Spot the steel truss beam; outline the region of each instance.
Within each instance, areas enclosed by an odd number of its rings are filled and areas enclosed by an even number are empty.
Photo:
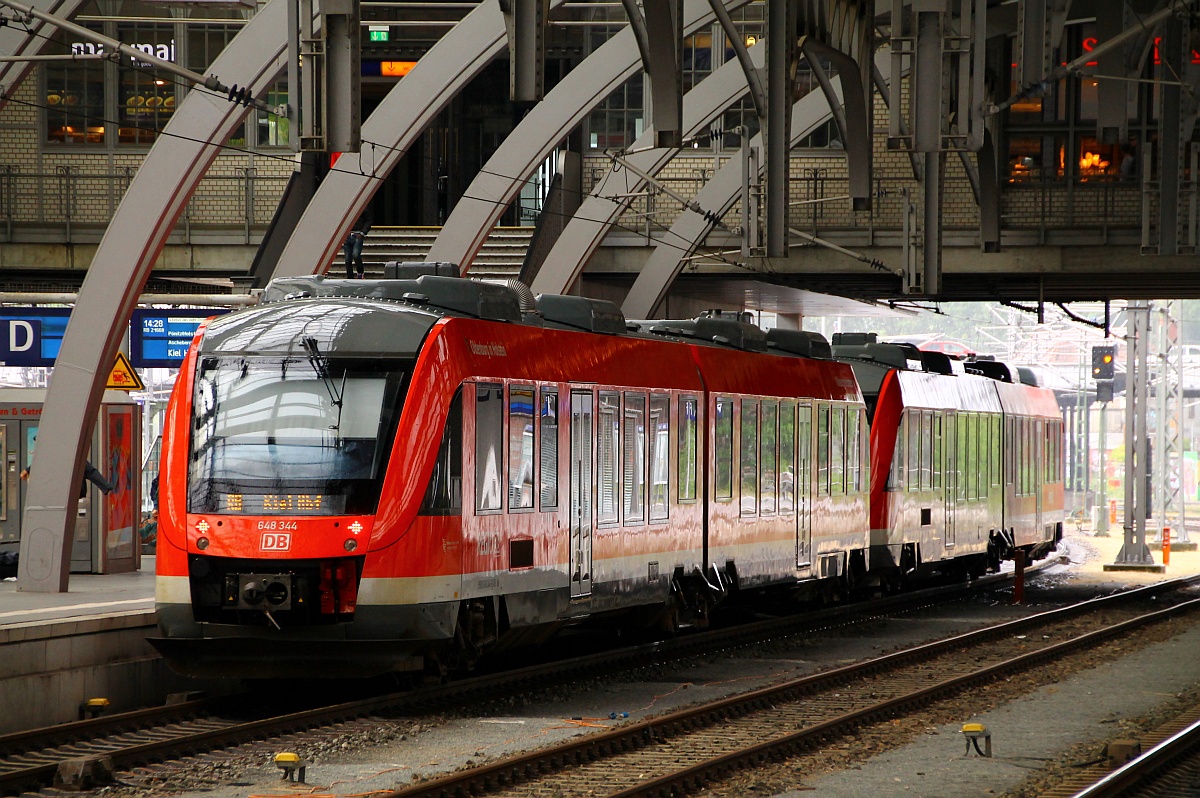
[[[552,248],[531,287],[535,293],[567,293],[579,277],[587,261],[628,206],[625,197],[643,190],[646,182],[629,169],[606,170]],[[690,136],[700,132],[714,118],[747,92],[745,75],[739,64],[726,63],[684,96],[684,134]],[[647,132],[634,143],[627,159],[644,172],[656,175],[675,155],[678,149],[652,148],[652,135]],[[760,67],[766,48],[760,44],[748,50],[756,65]]]
[[[1185,523],[1185,506],[1183,498],[1184,468],[1182,335],[1179,326],[1182,322],[1182,304],[1179,300],[1155,304],[1152,320],[1155,336],[1153,359],[1157,364],[1155,384],[1156,414],[1155,456],[1152,461],[1154,496],[1153,508],[1159,529],[1170,527],[1172,542],[1190,542]]]
[[[550,8],[550,0],[500,0],[500,8],[504,18],[509,53],[510,71],[510,99],[516,102],[533,103],[541,100],[544,94],[545,54],[545,30]]]
[[[645,74],[650,78],[650,120],[656,135],[656,147],[682,147],[682,61],[683,39],[688,33],[684,28],[684,0],[642,0],[641,10],[636,0],[622,0],[639,53]]]
[[[623,311],[628,318],[650,318],[684,265],[703,239],[714,226],[709,217],[685,212],[657,242],[654,250],[639,274],[623,304]],[[699,205],[718,217],[727,214],[740,195],[743,179],[742,158],[733,158],[708,181],[694,199]],[[829,119],[829,105],[821,94],[813,92],[800,99],[793,107],[790,125],[794,142],[810,134]],[[884,78],[889,79],[889,65],[884,57],[877,57],[876,62]],[[756,136],[750,146],[758,146],[762,140]]]
[[[50,32],[53,28],[47,23],[33,18],[24,27],[11,24],[0,27],[0,52],[12,56],[24,56],[40,54],[50,42]],[[32,61],[9,61],[0,63],[0,109],[7,105],[11,90],[20,85],[34,65]],[[68,19],[75,15],[85,0],[33,0],[32,5],[43,12]]]
[[[18,589],[39,592],[66,592],[68,584],[71,543],[84,458],[109,369],[121,343],[134,305],[166,240],[200,180],[221,151],[221,145],[243,121],[248,108],[207,92],[191,91],[177,109],[142,164],[117,209],[89,267],[57,357],[40,422],[39,439],[23,517]],[[243,29],[212,64],[212,73],[228,76],[260,97],[285,68],[286,2],[272,0]],[[181,520],[184,509],[174,504],[169,493],[160,510]]]
[[[482,246],[491,230],[524,184],[528,176],[590,111],[641,67],[633,32],[626,30],[613,37],[564,78],[539,105],[534,108],[504,140],[458,201],[427,255],[429,260],[459,263],[467,267]],[[705,0],[690,0],[685,7],[685,36],[713,23],[713,13]],[[748,0],[731,0],[730,7],[736,10]],[[656,131],[648,131],[655,145],[658,139]]]
[[[1126,390],[1124,543],[1115,560],[1116,565],[1137,566],[1154,565],[1153,558],[1146,543],[1147,487],[1147,446],[1148,351],[1150,324],[1150,303],[1143,301],[1130,302],[1127,311],[1127,329],[1125,338],[1127,350]]]
[[[872,195],[873,133],[872,68],[874,49],[875,0],[799,0],[798,34],[802,37],[801,49],[830,103],[846,154],[852,210],[870,210]],[[835,67],[841,87],[841,103],[834,101],[829,77],[823,63],[826,59]]]
[[[441,111],[505,46],[505,28],[497,0],[485,0],[433,46],[405,78],[397,83],[363,125],[364,152],[358,159],[341,159],[337,168],[325,177],[281,255],[272,277],[286,277],[322,273],[328,269],[354,221],[358,218],[385,177]],[[556,7],[562,0],[552,0]]]

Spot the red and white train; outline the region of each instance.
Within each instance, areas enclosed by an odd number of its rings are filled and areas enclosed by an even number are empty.
[[[922,569],[981,573],[1020,549],[1033,559],[1053,549],[1063,530],[1062,421],[1051,392],[1013,382],[1002,364],[981,364],[992,376],[955,372],[945,356],[848,336],[832,347],[815,333],[769,331],[722,317],[628,324],[613,304],[578,297],[538,296],[535,312],[506,287],[426,275],[415,280],[352,281],[299,278],[272,282],[261,305],[207,322],[187,355],[168,408],[161,470],[156,602],[161,636],[153,641],[174,669],[185,674],[256,678],[368,676],[393,671],[455,668],[490,650],[542,641],[564,626],[597,620],[672,628],[706,623],[711,607],[732,595],[772,591],[834,593],[858,586],[889,586]]]

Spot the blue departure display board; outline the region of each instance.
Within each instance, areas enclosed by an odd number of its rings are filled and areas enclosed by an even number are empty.
[[[135,368],[176,368],[180,366],[199,326],[206,319],[229,311],[222,309],[183,310],[179,309],[139,309],[134,311],[130,327],[130,345],[131,361]]]
[[[71,311],[67,308],[0,308],[0,366],[47,367],[52,366],[61,346]]]

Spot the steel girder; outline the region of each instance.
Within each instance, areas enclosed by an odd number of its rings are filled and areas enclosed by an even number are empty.
[[[545,50],[545,29],[550,7],[549,0],[499,0],[505,23],[510,63],[510,100],[530,103],[540,101],[544,94]]]
[[[363,125],[364,152],[355,169],[345,160],[325,177],[274,268],[273,277],[287,277],[326,272],[354,222],[370,200],[383,179],[441,111],[507,45],[504,23],[497,0],[485,0],[426,53],[409,73],[395,85]]]
[[[584,265],[627,206],[627,197],[643,190],[646,182],[630,169],[606,170],[552,247],[531,287],[535,293],[567,293],[582,272]],[[731,60],[686,94],[684,100],[684,135],[690,136],[701,131],[710,121],[748,92],[746,77],[739,63]],[[653,135],[648,131],[633,143],[628,160],[640,171],[655,175],[680,151],[674,148],[653,148]],[[761,66],[765,49],[760,43],[749,50],[756,66]]]
[[[681,29],[685,15],[683,0],[642,0],[643,11],[639,9],[637,0],[622,0],[630,25],[629,30],[635,38],[645,73],[651,79],[650,110],[651,123],[656,135],[656,147],[682,147],[680,130],[682,126],[682,38],[689,34]]]
[[[663,299],[682,266],[713,226],[707,214],[683,213],[658,243],[636,279],[622,307],[627,318],[648,318]],[[719,217],[727,213],[738,199],[743,180],[743,168],[741,159],[734,158],[721,168],[696,196],[695,201],[708,212]],[[813,92],[800,99],[793,107],[791,125],[793,144],[811,133],[830,118],[829,105],[821,94]],[[877,57],[876,62],[885,80],[890,76],[890,65],[885,57]],[[751,146],[762,144],[757,136]]]
[[[226,140],[246,116],[248,108],[206,91],[191,91],[177,109],[142,164],[117,209],[92,260],[68,324],[45,401],[22,527],[18,589],[39,592],[65,592],[68,584],[71,543],[84,459],[109,369],[124,336],[136,300],[179,215]],[[264,93],[285,67],[286,0],[271,0],[232,41],[211,66],[212,73],[230,76],[257,95]]]
[[[871,65],[874,47],[875,3],[871,0],[801,0],[799,4],[798,32],[801,38],[801,49],[830,104],[846,153],[851,201],[853,210],[870,210],[873,154],[872,127],[873,110]],[[835,66],[841,87],[841,103],[835,101],[823,61],[828,60]]]
[[[466,269],[485,241],[489,233],[532,172],[586,115],[626,80],[635,74],[641,65],[633,31],[626,29],[608,41],[562,80],[539,105],[535,107],[505,139],[456,204],[427,256],[429,260],[459,263]],[[713,21],[713,13],[705,0],[689,0],[685,8],[684,33],[690,34]],[[737,9],[748,0],[731,0],[727,6]]]

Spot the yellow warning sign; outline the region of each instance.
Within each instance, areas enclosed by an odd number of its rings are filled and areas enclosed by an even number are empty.
[[[131,391],[140,390],[145,390],[145,384],[137,373],[124,353],[118,351],[115,362],[107,380],[106,388],[111,389]]]

